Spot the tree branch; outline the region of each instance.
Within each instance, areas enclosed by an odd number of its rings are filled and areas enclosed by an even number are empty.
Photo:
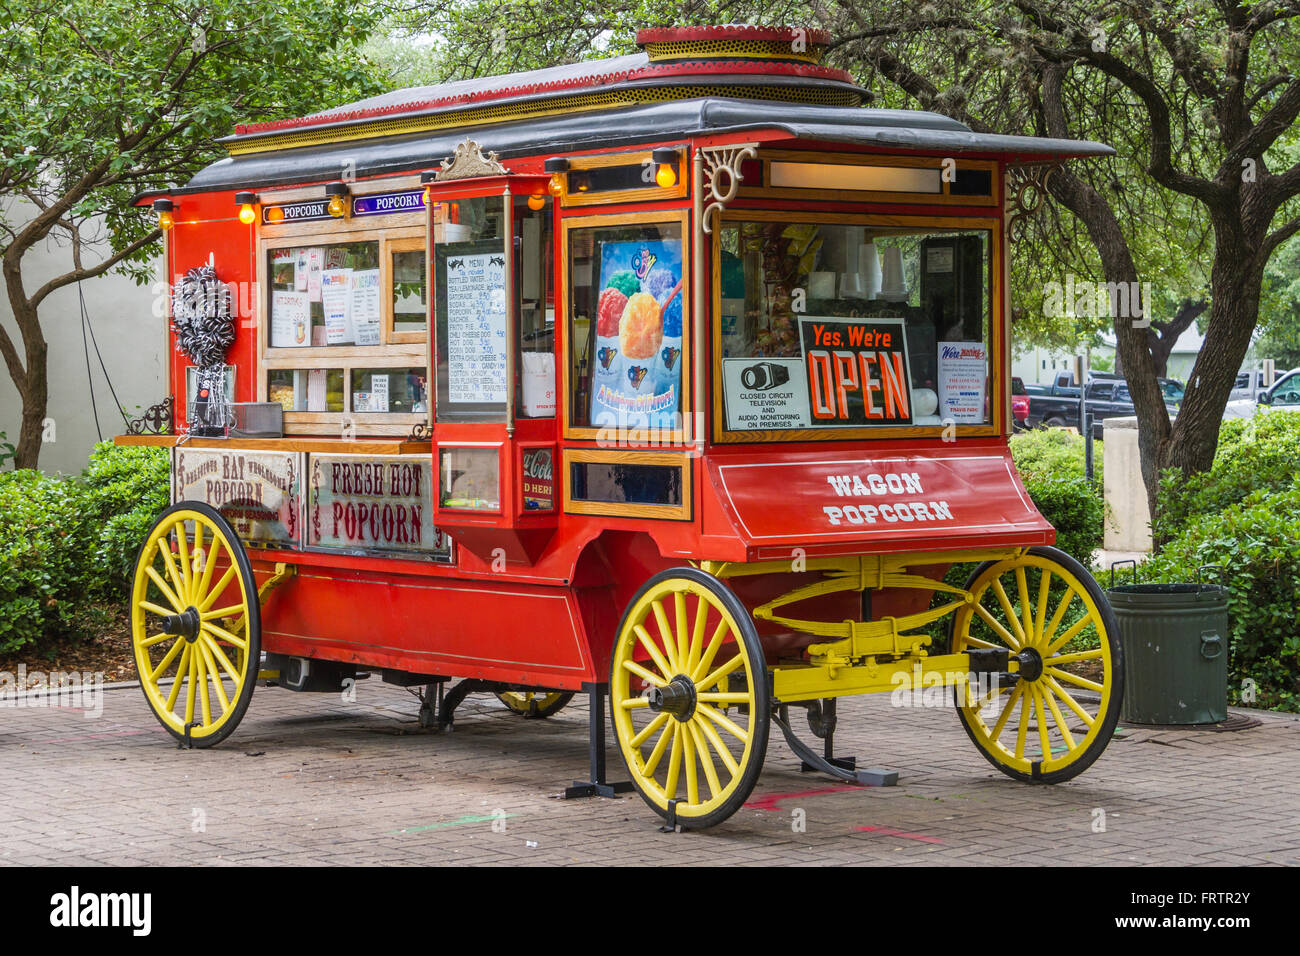
[[[103,274],[134,253],[156,241],[162,235],[161,230],[155,229],[146,235],[97,265],[87,268],[75,268],[70,272],[50,280],[35,291],[30,299],[31,307],[36,308],[51,293],[62,287]]]

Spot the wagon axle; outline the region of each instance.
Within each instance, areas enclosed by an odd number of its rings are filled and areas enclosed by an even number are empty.
[[[199,611],[191,604],[183,612],[165,617],[163,629],[166,634],[182,636],[187,642],[192,644],[197,638],[200,631],[201,621]]]
[[[697,694],[694,683],[684,675],[678,675],[661,687],[651,687],[647,695],[649,709],[656,713],[666,713],[683,722],[689,720],[696,710]]]

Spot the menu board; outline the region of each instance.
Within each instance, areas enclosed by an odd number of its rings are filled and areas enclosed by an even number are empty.
[[[985,419],[985,393],[988,371],[986,346],[981,342],[938,342],[938,386],[940,415],[957,423],[983,423]]]
[[[355,270],[351,272],[351,282],[350,303],[351,321],[356,345],[380,345],[380,325],[381,321],[380,300],[380,274],[378,269],[371,270]]]
[[[506,373],[507,361],[505,263],[504,244],[498,240],[440,244],[437,254],[440,305],[445,324],[448,401],[459,404],[497,404],[506,402]]]
[[[178,447],[173,450],[173,498],[177,501],[185,500],[204,502],[220,512],[230,523],[244,544],[250,547],[296,547],[302,542],[300,521],[302,456],[298,453],[274,452],[250,452],[238,450],[202,450]]]
[[[310,547],[357,553],[390,553],[394,556],[422,557],[447,562],[453,554],[450,539],[432,525],[433,465],[429,455],[375,456],[310,455],[310,483],[307,517],[307,543]]]
[[[321,275],[321,299],[324,315],[326,342],[331,345],[353,342],[355,338],[352,323],[352,270],[344,268],[324,270]]]

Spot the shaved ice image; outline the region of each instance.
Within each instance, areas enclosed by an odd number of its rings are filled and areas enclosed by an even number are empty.
[[[666,298],[673,290],[677,283],[677,278],[671,271],[656,265],[647,275],[642,286],[642,290],[650,294],[662,305]]]
[[[619,322],[628,302],[627,296],[617,288],[609,287],[601,291],[598,302],[597,317],[597,336],[610,337],[619,335]]]
[[[662,311],[663,331],[665,336],[675,336],[680,337],[682,333],[682,296],[679,292]]]
[[[648,359],[659,350],[663,336],[663,331],[659,305],[653,296],[647,293],[638,292],[630,297],[623,313],[619,327],[620,348],[626,357],[636,359]]]
[[[630,270],[622,270],[613,274],[605,284],[607,288],[616,289],[628,298],[641,291],[641,283],[634,272]]]

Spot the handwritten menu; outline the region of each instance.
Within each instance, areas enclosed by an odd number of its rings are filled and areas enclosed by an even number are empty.
[[[447,255],[445,284],[447,325],[449,401],[455,403],[502,403],[506,401],[506,301],[503,251],[463,255]]]
[[[311,326],[310,303],[307,293],[276,290],[272,292],[271,309],[271,337],[270,346],[275,347],[306,347],[310,345],[309,330]]]

